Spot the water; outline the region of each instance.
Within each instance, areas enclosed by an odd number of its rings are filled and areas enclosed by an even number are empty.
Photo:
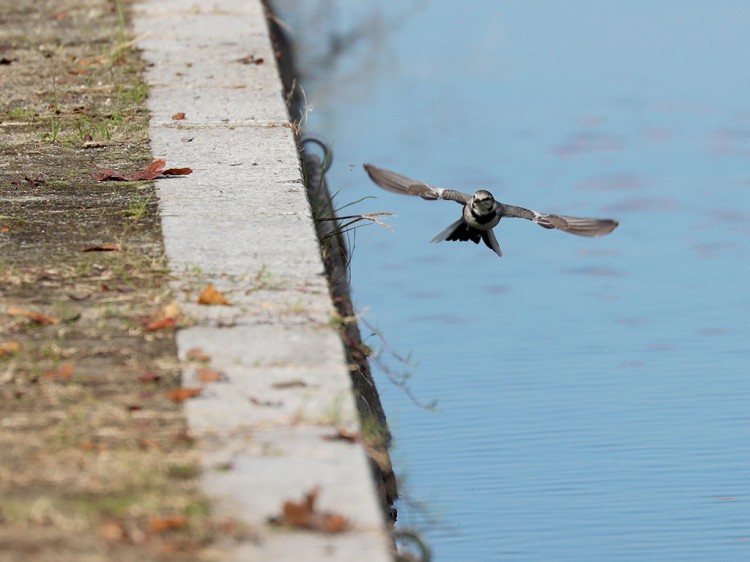
[[[437,413],[420,409],[381,374],[378,381],[396,440],[393,455],[409,501],[399,503],[399,526],[421,528],[438,561],[549,560],[601,561],[750,560],[750,264],[750,64],[750,3],[665,2],[521,2],[424,0],[401,3],[287,0],[276,3],[297,39],[307,98],[314,105],[304,128],[332,140],[336,159],[328,178],[341,204],[374,195],[353,208],[359,212],[392,211],[393,232],[374,226],[356,231],[351,281],[356,304],[399,352],[411,354],[411,368],[390,360],[392,370],[410,370],[409,387],[421,401],[438,400]],[[460,215],[456,203],[414,200],[379,191],[360,168],[365,161],[436,184],[469,191],[488,187],[499,200],[548,212],[616,217],[622,226],[609,237],[591,240],[545,230],[525,221],[506,219],[495,230],[505,257],[469,243],[427,244],[430,238]]]

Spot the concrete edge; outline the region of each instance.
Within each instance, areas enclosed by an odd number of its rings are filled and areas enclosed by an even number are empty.
[[[301,177],[296,142],[288,121],[261,0],[199,0],[188,6],[178,0],[158,2],[148,1],[135,5],[135,31],[148,68],[146,79],[150,85],[151,139],[155,156],[167,159],[169,166],[191,166],[193,175],[157,182],[167,256],[176,277],[172,287],[181,306],[195,321],[176,335],[180,360],[193,348],[200,348],[212,357],[212,367],[225,373],[226,380],[205,386],[202,395],[185,403],[190,430],[198,436],[204,469],[203,485],[219,512],[237,516],[255,527],[259,540],[226,546],[226,560],[340,560],[383,561],[392,559],[391,546],[362,440],[329,439],[341,434],[362,435],[342,337],[330,319],[335,318],[312,216]],[[268,520],[281,514],[285,500],[299,501],[312,489],[319,488],[318,509],[347,517],[351,529],[338,535],[270,527]],[[195,304],[198,293],[210,281],[227,296],[232,306],[208,307]],[[197,386],[193,370],[183,372],[184,386]],[[177,122],[170,117],[183,111],[188,119]],[[244,63],[249,54],[262,63]]]

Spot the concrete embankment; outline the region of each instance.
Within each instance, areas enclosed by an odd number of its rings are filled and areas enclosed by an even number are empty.
[[[212,367],[225,373],[227,379],[186,404],[189,427],[198,438],[203,460],[205,489],[220,512],[238,516],[258,530],[258,540],[231,547],[230,560],[358,560],[362,562],[391,560],[392,554],[382,507],[367,456],[358,409],[350,374],[349,357],[342,341],[341,316],[332,305],[319,242],[302,178],[294,130],[290,125],[261,0],[201,0],[187,4],[179,0],[141,2],[135,6],[134,26],[137,42],[148,65],[147,80],[150,86],[151,138],[153,154],[175,166],[192,166],[193,174],[178,181],[161,181],[157,184],[167,256],[174,275],[173,288],[181,307],[196,321],[177,333],[180,358],[196,347],[212,357]],[[316,511],[343,516],[349,522],[347,532],[325,533],[270,526],[268,520],[281,515],[286,501],[298,501],[317,488]],[[229,299],[230,306],[197,306],[197,294],[210,282]],[[184,386],[195,386],[194,372],[184,372]],[[171,118],[184,112],[184,120]]]

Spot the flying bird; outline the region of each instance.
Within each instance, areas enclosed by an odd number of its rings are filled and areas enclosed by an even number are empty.
[[[462,216],[435,236],[430,242],[455,241],[473,241],[476,245],[481,241],[498,255],[503,256],[493,229],[503,217],[523,218],[534,222],[546,229],[556,229],[580,236],[597,237],[611,233],[619,225],[618,221],[611,219],[583,218],[543,213],[516,206],[506,204],[496,201],[490,192],[482,189],[475,192],[474,196],[455,190],[436,187],[375,166],[371,164],[364,164],[365,169],[372,180],[381,188],[395,193],[418,196],[426,200],[445,200],[454,201],[464,206]]]

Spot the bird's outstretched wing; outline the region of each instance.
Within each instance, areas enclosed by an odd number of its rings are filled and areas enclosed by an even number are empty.
[[[418,180],[415,180],[393,172],[379,168],[371,164],[364,164],[364,167],[371,179],[379,186],[388,191],[401,194],[418,196],[426,200],[437,200],[439,199],[455,201],[461,204],[465,204],[471,199],[471,195],[459,191],[435,187]]]
[[[576,235],[590,237],[596,237],[606,235],[615,230],[619,225],[618,221],[611,219],[583,218],[542,213],[520,207],[502,204],[502,216],[522,218],[532,221],[547,229],[556,229]]]

